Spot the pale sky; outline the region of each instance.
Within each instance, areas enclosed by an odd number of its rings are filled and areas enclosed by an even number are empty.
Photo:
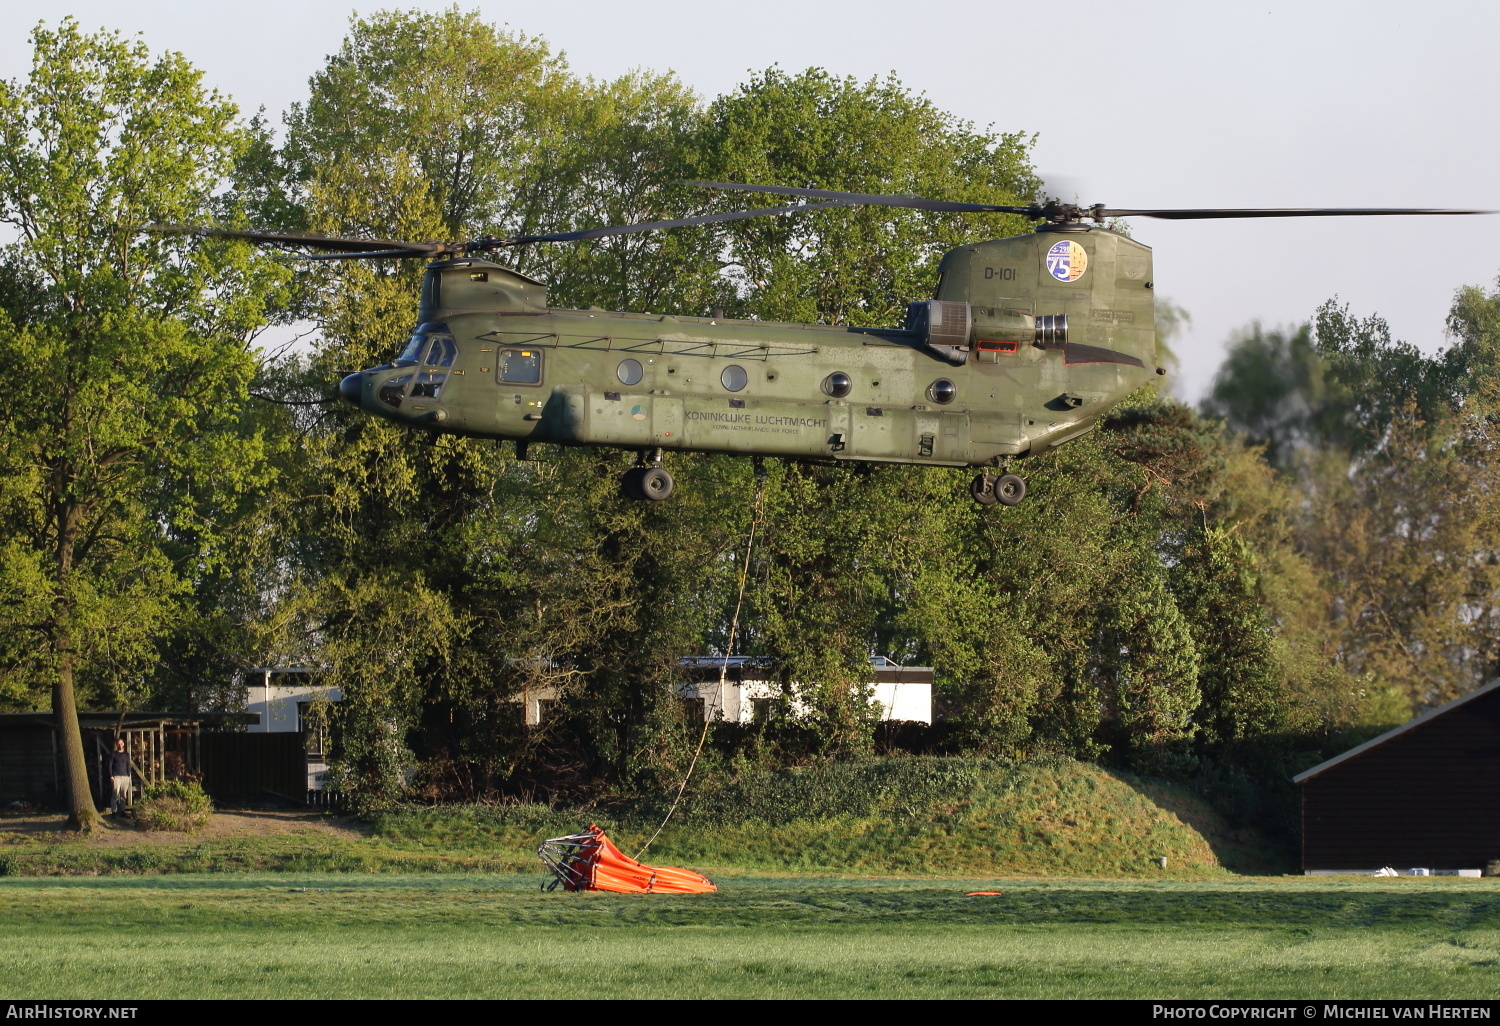
[[[1412,206],[1500,208],[1499,84],[1493,47],[1500,30],[1500,3],[1471,0],[1417,4],[1380,0],[1092,2],[1088,0],[932,4],[766,0],[745,4],[642,0],[554,0],[541,4],[469,0],[490,19],[550,40],[577,73],[609,78],[636,67],[671,70],[708,98],[775,63],[793,71],[814,65],[861,78],[892,72],[944,108],[985,127],[1038,133],[1036,167],[1072,179],[1082,202],[1120,206]],[[1383,314],[1397,335],[1429,351],[1444,343],[1443,322],[1455,289],[1466,284],[1492,285],[1500,271],[1500,217],[1172,223],[1137,219],[1133,235],[1155,249],[1157,292],[1187,308],[1195,322],[1176,347],[1183,360],[1182,393],[1194,399],[1208,386],[1231,332],[1255,320],[1274,325],[1305,321],[1321,301],[1337,294],[1361,315]],[[275,116],[304,95],[308,78],[340,43],[353,5],[327,0],[274,0],[218,5],[172,0],[8,0],[0,10],[0,77],[19,78],[29,70],[29,29],[73,13],[85,27],[139,32],[153,50],[179,49],[248,112],[263,106]],[[449,3],[360,4],[365,13],[386,6],[440,9]]]

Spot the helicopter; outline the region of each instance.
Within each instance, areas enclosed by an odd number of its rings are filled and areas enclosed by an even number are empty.
[[[968,489],[978,504],[1015,506],[1027,492],[1013,461],[1039,455],[1089,434],[1104,413],[1157,374],[1151,249],[1108,226],[1118,218],[1170,219],[1476,214],[1488,211],[1400,208],[1117,209],[1049,201],[1009,206],[771,185],[695,181],[698,187],[795,197],[786,205],[575,231],[448,242],[420,242],[164,225],[151,230],[231,238],[296,250],[306,259],[427,259],[414,330],[402,351],[387,363],[350,373],[337,386],[341,399],[386,420],[431,431],[513,441],[522,460],[533,443],[612,447],[638,454],[620,482],[626,497],[661,502],[676,485],[664,463],[667,452],[699,451],[815,461],[891,463],[980,469]],[[962,245],[941,257],[935,297],[911,302],[901,328],[836,326],[665,314],[550,308],[545,283],[482,255],[531,243],[569,241],[859,205],[938,211],[1013,213],[1038,222],[1029,234]]]

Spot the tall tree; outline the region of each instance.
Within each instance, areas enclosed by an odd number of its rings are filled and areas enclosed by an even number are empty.
[[[1031,136],[982,131],[946,112],[893,77],[862,82],[814,68],[794,74],[773,67],[711,103],[698,164],[702,178],[882,193],[912,193],[936,198],[1002,204],[1028,201],[1041,185],[1030,164]],[[728,241],[724,270],[746,312],[771,319],[842,324],[889,324],[902,320],[908,302],[934,294],[937,262],[945,251],[972,239],[1023,233],[1027,222],[1012,215],[939,214],[869,206],[739,222],[723,230]]]
[[[444,234],[451,237],[481,226],[509,224],[511,211],[527,206],[523,189],[529,164],[543,158],[555,132],[550,110],[555,92],[567,79],[562,62],[542,40],[495,28],[477,13],[451,8],[441,12],[383,11],[368,18],[352,17],[344,43],[313,78],[308,102],[294,105],[288,115],[289,140],[282,157],[299,182],[310,182],[333,160],[366,168],[398,159],[411,162],[414,174],[410,182],[431,206]]]
[[[1234,335],[1208,395],[1198,404],[1202,413],[1223,419],[1230,428],[1255,443],[1266,446],[1267,460],[1278,466],[1289,467],[1307,448],[1324,446],[1339,436],[1344,412],[1330,394],[1326,366],[1313,340],[1311,324],[1291,329],[1268,329],[1257,323]]]
[[[1446,700],[1490,678],[1499,650],[1494,553],[1500,543],[1491,495],[1496,477],[1492,416],[1495,401],[1496,295],[1472,288],[1459,291],[1447,324],[1454,343],[1430,354],[1394,337],[1378,316],[1358,317],[1335,299],[1321,305],[1311,323],[1294,332],[1247,331],[1235,341],[1204,408],[1266,448],[1299,496],[1291,522],[1296,544],[1318,575],[1326,601],[1313,613],[1328,638],[1325,655],[1336,670],[1365,680],[1372,695],[1393,694],[1414,706]],[[1280,588],[1289,577],[1265,576],[1261,587]]]
[[[337,407],[309,421],[300,442],[305,458],[281,527],[289,559],[267,558],[262,571],[279,600],[267,641],[317,659],[345,690],[342,762],[347,781],[378,801],[399,781],[400,739],[409,736],[436,756],[431,770],[487,789],[528,758],[538,735],[519,732],[519,699],[543,689],[561,699],[562,716],[588,725],[590,771],[627,777],[637,772],[633,753],[657,748],[640,734],[645,720],[680,722],[670,671],[703,630],[703,606],[671,598],[698,588],[685,571],[713,564],[725,539],[712,523],[696,524],[691,488],[669,509],[622,509],[613,480],[625,456],[558,452],[543,466],[518,463],[493,444],[398,429]],[[256,196],[291,195],[301,203],[294,219],[325,230],[420,238],[455,237],[665,217],[653,192],[683,176],[678,156],[692,140],[696,110],[690,94],[665,76],[633,75],[614,83],[578,82],[539,40],[499,31],[470,14],[385,13],[354,22],[345,44],[312,81],[312,98],[288,118],[289,140],[282,155],[257,154],[259,170],[289,170],[292,184],[257,182]],[[304,383],[386,358],[413,325],[420,265],[334,267],[315,283],[309,308],[321,321],[322,345],[303,375],[289,367],[276,383],[289,400],[309,393]],[[703,304],[690,294],[701,259],[676,263],[660,256],[674,236],[512,254],[530,269],[550,272],[562,303]],[[476,737],[501,747],[484,751],[431,714],[439,706],[462,713]]]
[[[175,617],[192,564],[220,559],[216,514],[221,496],[260,482],[260,440],[232,429],[256,362],[247,345],[284,278],[280,269],[234,245],[196,246],[139,231],[142,224],[203,220],[244,138],[231,104],[201,86],[199,74],[177,53],[153,58],[144,46],[108,33],[86,34],[70,19],[33,32],[34,64],[28,81],[0,83],[0,217],[20,234],[7,256],[39,290],[31,309],[0,322],[0,352],[15,372],[0,422],[0,478],[4,478],[4,570],[20,600],[7,608],[6,635],[30,649],[33,670],[50,677],[73,828],[88,829],[96,821],[77,716],[80,682],[108,691],[153,662],[155,633]]]

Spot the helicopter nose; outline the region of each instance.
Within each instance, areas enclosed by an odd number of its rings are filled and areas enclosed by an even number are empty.
[[[341,398],[354,405],[360,405],[363,391],[363,375],[359,373],[352,373],[343,378],[339,384],[338,391]]]

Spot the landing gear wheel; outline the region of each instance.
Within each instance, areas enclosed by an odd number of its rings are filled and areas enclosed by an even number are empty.
[[[993,505],[999,500],[994,489],[995,479],[988,474],[984,473],[976,476],[971,482],[969,488],[971,495],[976,503],[985,506]]]
[[[642,498],[654,501],[662,501],[670,497],[674,490],[675,484],[673,477],[663,466],[653,466],[642,469],[638,481],[638,487]]]
[[[1008,506],[1013,506],[1022,501],[1027,491],[1025,480],[1017,475],[1006,473],[998,478],[994,483],[993,492],[999,503]]]
[[[641,479],[648,468],[644,467],[634,467],[624,472],[620,480],[620,488],[622,497],[633,500],[642,500],[646,498],[641,486]]]

